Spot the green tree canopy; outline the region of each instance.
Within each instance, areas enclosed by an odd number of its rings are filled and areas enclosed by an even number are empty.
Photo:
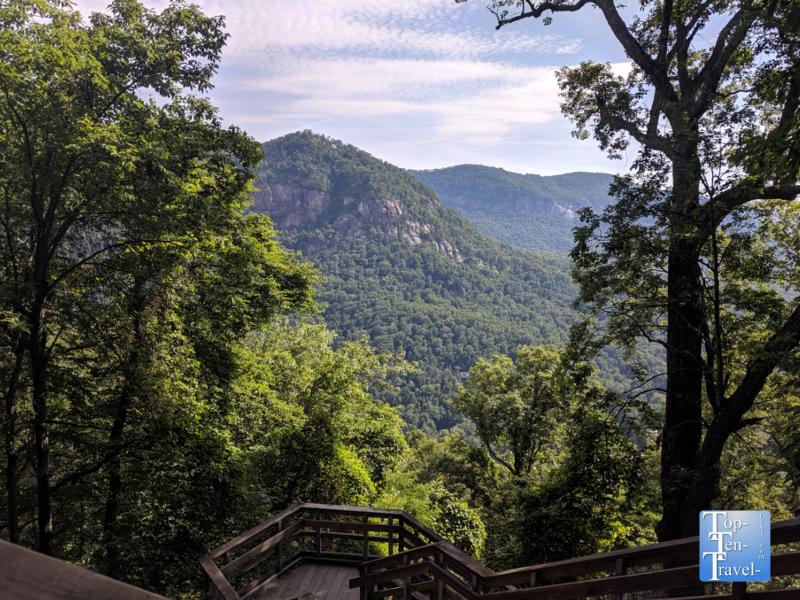
[[[470,376],[452,402],[454,407],[473,421],[479,438],[493,459],[519,478],[529,477],[537,466],[548,463],[554,448],[563,433],[563,423],[578,395],[596,393],[585,386],[577,385],[563,366],[561,352],[553,347],[522,347],[516,351],[516,364],[509,356],[495,355],[491,361],[481,358],[470,371]]]
[[[618,202],[598,216],[588,209],[582,215],[588,224],[577,233],[574,276],[581,288],[578,300],[592,316],[603,317],[600,345],[614,343],[628,349],[641,337],[665,347],[667,356],[661,480],[664,513],[657,529],[661,541],[697,534],[697,512],[708,508],[720,494],[720,461],[727,441],[736,431],[753,424],[747,415],[771,374],[794,353],[800,341],[800,316],[794,279],[767,277],[769,270],[722,273],[731,250],[745,237],[749,227],[776,214],[765,212],[764,199],[786,205],[797,198],[800,166],[798,91],[800,84],[800,14],[793,0],[739,0],[699,3],[689,0],[642,1],[640,13],[627,20],[613,0],[542,1],[493,0],[489,5],[500,27],[525,19],[544,17],[545,25],[557,14],[595,7],[632,62],[628,76],[616,76],[608,63],[588,62],[558,72],[565,114],[576,124],[574,135],[582,139],[593,137],[611,157],[619,157],[633,140],[641,148],[631,175],[618,180],[613,190]],[[760,335],[742,337],[726,332],[726,323],[750,314]],[[703,419],[703,402],[708,402],[713,416]],[[734,275],[733,287],[727,288],[726,275]],[[769,293],[780,287],[789,293],[782,295]],[[740,289],[737,299],[728,293]]]
[[[231,340],[248,328],[262,326],[275,313],[309,306],[313,273],[270,239],[274,233],[265,218],[241,216],[249,201],[253,169],[261,156],[258,145],[234,126],[225,130],[207,100],[181,93],[208,90],[225,42],[222,17],[205,17],[197,7],[178,2],[155,14],[134,0],[115,0],[109,15],[93,14],[87,25],[68,2],[35,0],[0,4],[0,193],[3,197],[0,295],[4,352],[6,449],[10,539],[20,540],[19,493],[23,477],[19,455],[33,453],[39,551],[51,553],[57,518],[68,520],[71,488],[85,477],[109,468],[106,534],[113,538],[121,454],[134,443],[124,436],[130,412],[167,414],[219,400],[212,393],[197,404],[178,402],[193,385],[224,381]],[[33,441],[17,429],[17,416],[23,411],[33,422]],[[141,100],[146,91],[159,95],[160,102]],[[199,369],[193,368],[193,354],[202,358]]]

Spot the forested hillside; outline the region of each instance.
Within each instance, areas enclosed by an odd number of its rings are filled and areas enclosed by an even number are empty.
[[[521,252],[482,234],[472,223],[441,203],[436,194],[405,171],[373,157],[355,147],[307,131],[278,138],[261,146],[266,156],[260,166],[255,210],[272,215],[284,246],[301,251],[321,272],[327,281],[319,287],[326,322],[347,341],[367,336],[378,351],[403,353],[408,360],[417,361],[420,373],[395,382],[397,389],[378,394],[393,405],[401,405],[406,422],[430,432],[455,427],[462,418],[446,403],[455,394],[460,372],[465,372],[480,358],[497,353],[512,354],[519,345],[548,343],[564,345],[572,312],[570,305],[576,291],[569,278],[569,259],[563,254]],[[622,378],[619,360],[601,358],[601,378],[607,382]]]
[[[437,192],[444,204],[456,209],[461,215],[467,217],[485,234],[523,250],[568,252],[573,246],[572,229],[579,224],[576,212],[580,208],[587,206],[600,210],[609,204],[608,188],[614,178],[611,174],[578,172],[552,176],[513,173],[499,168],[477,165],[459,165],[442,169],[409,171],[419,180]]]

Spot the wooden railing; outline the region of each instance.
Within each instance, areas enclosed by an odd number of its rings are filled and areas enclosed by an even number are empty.
[[[444,542],[443,538],[403,511],[314,504],[297,504],[283,511],[202,557],[200,563],[206,575],[208,599],[241,600],[251,595],[270,578],[290,568],[303,559],[333,561],[357,565],[383,555],[377,552],[387,549],[390,556],[408,549]],[[453,548],[469,561],[468,556]]]
[[[313,504],[298,504],[285,510],[206,555],[199,561],[207,576],[209,600],[242,600],[254,595],[265,582],[305,559],[358,565],[359,576],[349,581],[349,588],[360,588],[360,600],[377,600],[381,598],[432,600],[573,600],[606,597],[618,600],[634,598],[631,594],[642,593],[650,599],[668,589],[685,588],[704,589],[699,577],[699,541],[697,537],[494,573],[403,511]],[[767,591],[747,591],[747,583],[737,583],[720,593],[692,598],[700,600],[800,600],[800,587]],[[771,557],[771,577],[800,575],[800,551],[793,549],[775,553]],[[771,543],[774,547],[800,543],[800,519],[772,524]]]
[[[699,538],[696,537],[495,573],[468,557],[466,561],[448,542],[440,542],[369,561],[359,566],[359,577],[350,581],[350,588],[361,587],[361,600],[371,600],[387,597],[408,599],[424,595],[436,600],[572,600],[607,597],[619,600],[636,592],[645,592],[649,598],[658,597],[666,590],[689,588],[694,592],[705,589],[699,578]],[[767,591],[747,591],[747,583],[734,583],[729,591],[717,594],[693,595],[694,600],[800,600],[800,587]],[[800,575],[800,551],[788,551],[771,555],[771,577]],[[771,545],[778,546],[800,542],[800,519],[772,524]]]

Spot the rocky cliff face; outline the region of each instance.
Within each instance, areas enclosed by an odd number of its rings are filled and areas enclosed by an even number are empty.
[[[254,194],[255,203],[252,210],[269,216],[277,228],[281,229],[315,223],[320,215],[327,209],[330,203],[330,197],[327,193],[314,190],[303,189],[292,185],[278,184],[271,184]]]
[[[328,193],[285,184],[271,184],[262,187],[261,191],[255,193],[253,211],[269,216],[277,229],[320,226],[329,222],[344,237],[358,241],[367,241],[367,233],[370,226],[396,236],[412,245],[429,245],[438,252],[459,262],[464,261],[457,248],[446,240],[437,239],[432,225],[407,219],[399,202],[387,199],[369,200],[346,197],[338,208]]]

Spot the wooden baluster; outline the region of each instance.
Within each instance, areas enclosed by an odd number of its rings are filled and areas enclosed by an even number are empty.
[[[731,600],[746,600],[747,596],[747,582],[734,582],[732,585],[732,589]]]
[[[403,600],[410,600],[410,579],[408,575],[403,578]],[[403,558],[403,565],[406,566],[409,564],[409,558],[407,554]]]
[[[322,545],[321,528],[322,530],[321,524],[318,524],[316,531],[316,557],[320,558],[322,554]],[[315,516],[317,521],[321,521],[321,516],[318,508],[315,512]]]
[[[367,585],[361,585],[359,590],[360,600],[368,600],[369,595],[367,589]],[[359,576],[364,576],[362,575],[369,574],[367,568],[363,565],[358,565]]]
[[[542,579],[537,575],[540,575],[536,572],[533,572],[530,577],[530,587],[532,588],[536,587],[540,583],[540,579]]]
[[[438,589],[438,600],[446,600],[446,584],[444,579],[440,579]],[[448,560],[445,555],[441,555],[441,568],[445,571],[447,571],[448,565]]]
[[[620,558],[615,561],[615,576],[619,576],[627,574],[627,562],[625,558]],[[618,593],[614,594],[614,600],[623,600],[624,596],[623,591]]]
[[[473,572],[471,575],[471,583],[472,591],[476,593],[476,594],[480,594],[480,580],[477,574]]]
[[[388,533],[388,555],[393,555],[394,541],[394,533],[390,529]],[[389,515],[388,520],[389,529],[393,524],[393,517]]]
[[[369,558],[369,532],[366,528],[363,535],[363,558],[366,562]],[[366,512],[363,517],[363,522],[367,525],[369,521],[369,516]]]
[[[277,572],[280,573],[283,569],[283,557],[282,555],[283,545],[282,541],[277,543],[276,547],[277,561]],[[277,533],[280,533],[283,529],[283,521],[282,519],[277,522]]]

